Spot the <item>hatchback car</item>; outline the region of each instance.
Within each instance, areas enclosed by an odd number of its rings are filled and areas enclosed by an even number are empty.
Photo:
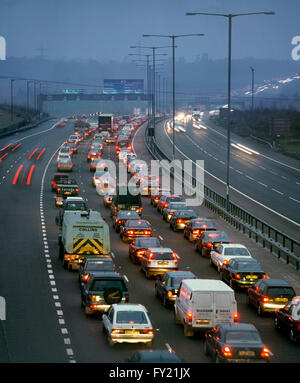
[[[107,311],[112,304],[117,303],[124,303],[128,302],[129,298],[128,290],[124,279],[119,273],[113,272],[95,272],[86,283],[83,287],[81,291],[81,307],[85,308],[85,313],[88,315],[99,312],[102,313]]]
[[[87,162],[91,162],[92,160],[96,158],[100,158],[102,157],[102,153],[100,149],[90,149],[87,155]]]
[[[141,269],[145,274],[146,278],[148,279],[152,276],[156,276],[172,270],[178,270],[178,259],[176,254],[169,248],[164,248],[162,247],[158,248],[156,247],[152,248],[152,247],[147,250],[146,254],[142,256],[141,261]]]
[[[57,183],[58,185],[62,179],[66,179],[66,180],[70,179],[70,175],[66,173],[54,173],[53,178],[52,176],[51,186],[52,192],[56,192],[57,187]]]
[[[146,309],[142,304],[113,304],[106,314],[103,317],[103,331],[107,336],[110,345],[113,345],[117,343],[143,343],[151,346],[154,335],[154,330]]]
[[[289,335],[290,340],[294,343],[300,343],[300,296],[296,296],[287,304],[282,308],[275,310],[275,318],[274,323],[276,329],[280,330]]]
[[[266,273],[262,269],[258,261],[252,258],[248,257],[236,257],[225,261],[224,262],[221,269],[221,279],[229,284],[231,288],[235,289],[240,288],[247,288],[252,285],[256,283],[260,279],[266,279],[267,277]]]
[[[129,219],[131,220],[127,220],[125,224],[120,228],[120,236],[124,242],[128,242],[138,237],[151,237],[153,232],[151,224],[146,220],[136,219]]]
[[[115,266],[113,259],[109,256],[101,256],[97,257],[86,257],[80,265],[78,280],[81,290],[83,287],[93,274],[100,272],[114,272],[116,271]]]
[[[121,226],[124,226],[128,219],[140,219],[139,215],[136,211],[126,210],[120,210],[117,216],[112,217],[113,221],[113,226],[117,233],[121,232],[120,231]]]
[[[204,348],[204,353],[213,357],[216,363],[235,362],[249,363],[266,362],[270,362],[270,357],[274,355],[263,342],[258,331],[254,325],[246,323],[237,323],[235,324],[221,324],[215,327],[211,330],[205,333]]]
[[[58,156],[57,161],[57,170],[60,171],[72,171],[73,166],[72,161],[69,155],[67,154],[62,154]]]
[[[192,210],[176,210],[170,219],[170,227],[173,231],[184,230],[185,226],[188,224],[191,219],[195,219],[198,215]]]
[[[92,184],[95,188],[96,186],[96,185],[109,177],[109,172],[104,170],[96,170],[93,177],[92,182]]]
[[[210,261],[211,265],[216,266],[219,273],[221,270],[221,268],[224,262],[224,261],[228,261],[233,258],[238,258],[243,257],[248,258],[252,258],[251,254],[245,246],[240,244],[221,244],[223,245],[219,245],[216,249],[211,251],[210,256]]]
[[[203,257],[210,256],[211,250],[215,250],[219,245],[224,244],[232,243],[226,233],[222,231],[211,231],[206,232],[201,233],[199,237],[197,239],[195,243],[195,251],[199,252]]]
[[[205,231],[217,231],[216,226],[214,222],[212,221],[213,220],[200,218],[198,216],[198,218],[190,220],[190,222],[185,226],[184,231],[184,237],[188,239],[192,243],[196,241],[200,234],[204,232]]]
[[[141,237],[133,240],[129,245],[129,256],[131,260],[134,264],[140,263],[140,260],[144,254],[146,254],[148,248],[158,247],[162,247],[161,246],[159,239],[155,237]]]
[[[174,304],[180,284],[183,279],[195,279],[196,277],[192,272],[186,271],[179,270],[175,271],[169,271],[162,275],[158,275],[155,284],[155,296],[161,298],[164,306],[167,307],[171,304]]]
[[[189,210],[189,208],[186,204],[185,202],[173,202],[169,204],[167,208],[164,209],[163,214],[163,219],[167,222],[169,223],[172,216],[177,210]]]
[[[283,280],[269,278],[271,279],[262,279],[248,289],[248,304],[254,306],[257,310],[258,315],[262,316],[266,312],[274,313],[276,309],[282,308],[296,296],[296,294],[292,286],[287,282]]]

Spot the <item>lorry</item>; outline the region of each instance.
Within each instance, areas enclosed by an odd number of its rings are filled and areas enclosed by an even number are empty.
[[[114,130],[114,119],[112,114],[102,114],[98,116],[98,132],[107,131],[112,135]]]
[[[201,111],[197,110],[193,110],[192,115],[192,120],[195,121],[200,121],[201,119]]]
[[[208,331],[220,323],[231,324],[235,323],[238,317],[236,300],[234,290],[227,285],[223,281],[208,279],[186,279],[181,282],[178,290],[174,306],[174,323],[184,325],[184,335],[189,337],[194,336],[194,332]]]
[[[59,257],[63,262],[64,268],[69,270],[78,269],[85,258],[91,256],[104,256],[111,255],[110,250],[110,246],[109,225],[102,219],[100,212],[89,210],[87,211],[65,211],[63,219],[61,232],[58,239],[59,245]]]

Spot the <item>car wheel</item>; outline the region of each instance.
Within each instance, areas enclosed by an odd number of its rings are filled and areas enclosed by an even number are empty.
[[[163,298],[163,305],[166,309],[167,308],[169,307],[169,303],[165,295]]]
[[[73,270],[72,264],[68,263],[68,269],[67,267],[68,271],[72,272],[70,271],[74,271]]]
[[[178,325],[182,323],[181,322],[176,313],[176,311],[174,308],[174,323]]]
[[[111,338],[109,335],[107,337],[109,345],[110,347],[111,345],[111,347],[115,345],[115,343]]]
[[[197,243],[195,243],[194,248],[195,251],[198,252],[199,252],[198,246]]]
[[[293,330],[290,330],[290,335],[289,333],[290,340],[294,343],[296,343],[297,339],[295,335]]]
[[[275,329],[280,330],[280,325],[277,317],[275,317],[274,321],[274,325]]]
[[[63,263],[64,270],[65,268],[67,271],[68,265],[68,261],[64,260]]]
[[[203,248],[202,247],[200,254],[201,252],[201,256],[204,257],[205,257],[205,252]]]
[[[158,290],[156,285],[155,287],[155,297],[157,297],[158,299],[159,295]]]
[[[103,323],[102,326],[102,333],[105,334],[107,333],[107,331]]]
[[[258,304],[257,309],[257,313],[259,316],[263,316],[263,310],[260,304]]]

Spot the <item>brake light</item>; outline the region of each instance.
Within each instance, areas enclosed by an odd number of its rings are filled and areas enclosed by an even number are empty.
[[[57,189],[58,194],[61,190],[61,188],[57,188]]]
[[[90,279],[90,275],[88,274],[84,274],[82,278],[83,281],[86,282]]]
[[[172,291],[168,291],[168,296],[170,297],[174,296],[173,295]]]
[[[144,250],[137,250],[136,254],[139,255],[140,255],[144,254]]]
[[[265,303],[270,301],[270,298],[266,297],[262,297],[262,301]]]
[[[238,313],[234,313],[233,316],[234,322],[236,323],[239,317],[239,314]]]
[[[76,188],[76,192],[79,192],[79,188]]]
[[[58,164],[58,168],[60,168],[60,164]]]
[[[270,355],[270,350],[268,348],[264,347],[261,353],[261,357],[269,357]]]
[[[129,295],[127,292],[125,295],[125,301],[128,302],[129,300]]]
[[[228,357],[232,356],[231,348],[228,346],[226,346],[222,348],[222,351],[223,355]]]
[[[168,207],[168,203],[167,202],[164,204],[164,208],[167,208]]]
[[[241,275],[240,274],[236,274],[234,275],[235,279],[241,279]]]
[[[266,274],[263,274],[262,277],[262,279],[267,279],[268,278]]]
[[[147,230],[143,233],[146,235],[151,235],[151,231],[147,231]]]
[[[178,261],[176,253],[173,252],[172,255],[173,259],[174,259],[176,265],[178,262]]]
[[[127,234],[129,235],[133,235],[134,234],[134,230],[127,230]]]
[[[212,242],[209,242],[205,245],[210,248],[212,247]]]
[[[199,234],[200,230],[195,230],[197,229],[193,230],[192,229],[192,234]]]
[[[223,261],[223,265],[228,265],[228,260],[227,259]]]
[[[152,257],[153,259],[154,254],[151,252],[149,255],[148,261],[147,261],[150,265],[151,261]]]
[[[113,334],[125,334],[125,330],[119,329],[114,329],[110,332]]]
[[[178,220],[177,218],[177,223],[183,223],[183,219],[179,218]]]
[[[188,323],[192,323],[192,319],[193,315],[192,313],[187,313],[188,321]]]

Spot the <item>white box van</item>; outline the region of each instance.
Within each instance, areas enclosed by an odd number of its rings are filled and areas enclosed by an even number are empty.
[[[195,331],[205,331],[212,328],[218,324],[223,323],[233,324],[237,316],[237,305],[234,292],[231,288],[222,281],[218,280],[202,279],[186,279],[182,281],[178,291],[174,307],[174,320],[176,324],[182,324],[184,327],[184,332],[185,336],[193,336]]]

